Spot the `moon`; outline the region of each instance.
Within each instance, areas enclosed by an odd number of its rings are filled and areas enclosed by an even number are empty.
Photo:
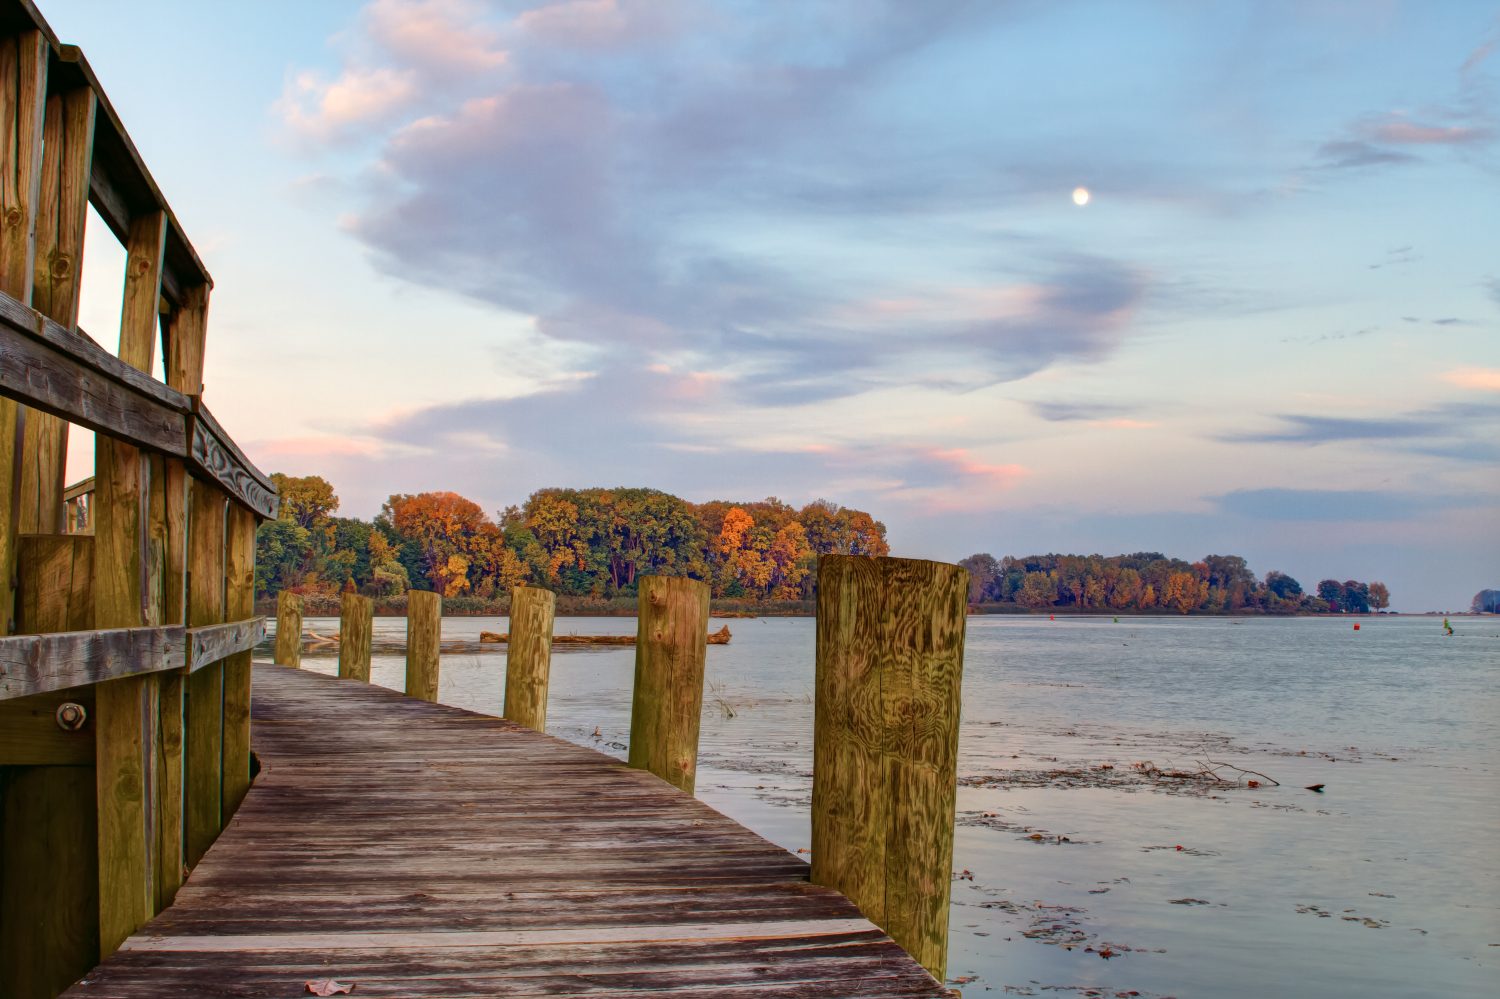
[[[1086,187],[1079,186],[1072,191],[1072,200],[1075,205],[1081,207],[1085,206],[1089,203],[1091,196],[1090,192]]]

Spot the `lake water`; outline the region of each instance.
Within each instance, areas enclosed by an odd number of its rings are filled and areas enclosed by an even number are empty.
[[[1500,619],[1458,619],[1453,638],[1428,618],[1337,619],[1103,618],[976,617],[968,619],[949,976],[971,997],[984,994],[1104,997],[1419,997],[1495,995],[1500,963]],[[732,644],[709,648],[697,796],[792,852],[809,847],[814,623],[808,619],[731,620]],[[553,657],[548,732],[622,758],[628,736],[633,648],[558,650]],[[502,708],[504,652],[443,656],[441,701],[496,715]],[[1149,776],[1134,766],[1146,760],[1165,771],[1195,771],[1212,762],[1260,772],[1224,784]],[[557,633],[634,633],[635,619],[561,618]],[[476,639],[480,630],[508,631],[504,618],[447,618],[444,639]],[[375,656],[373,681],[399,690],[405,680],[402,656]],[[375,621],[376,639],[404,640],[404,618]],[[304,667],[334,673],[334,656],[305,653]],[[337,620],[308,619],[314,631],[335,632]]]

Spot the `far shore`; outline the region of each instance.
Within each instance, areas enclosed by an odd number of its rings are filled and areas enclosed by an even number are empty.
[[[989,615],[1118,618],[1168,618],[1191,617],[1273,618],[1300,617],[1356,620],[1395,617],[1444,617],[1471,618],[1497,617],[1468,611],[1437,611],[1415,612],[1377,611],[1362,613],[1304,613],[1270,614],[1258,610],[1194,611],[1185,615],[1172,609],[1118,610],[1070,606],[1035,609],[1008,604],[970,605],[969,616]],[[789,601],[758,603],[718,599],[711,604],[711,617],[723,619],[773,617],[815,618],[815,601]],[[562,617],[636,617],[637,609],[635,597],[603,598],[558,597],[556,615]],[[444,601],[444,617],[508,617],[508,600],[486,601],[461,597]],[[319,594],[308,594],[304,596],[304,617],[340,617],[340,598]],[[375,617],[406,617],[405,597],[375,598]],[[256,613],[272,618],[277,614],[275,598],[262,598],[256,601]]]

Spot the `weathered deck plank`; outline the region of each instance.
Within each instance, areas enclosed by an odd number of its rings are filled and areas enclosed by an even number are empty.
[[[241,808],[168,908],[66,994],[71,997],[299,996],[307,979],[330,978],[356,985],[354,996],[587,996],[625,992],[634,997],[930,997],[950,994],[836,892],[807,883],[807,865],[659,779],[602,755],[495,718],[404,697],[379,687],[281,667],[255,666],[253,743],[263,769]]]

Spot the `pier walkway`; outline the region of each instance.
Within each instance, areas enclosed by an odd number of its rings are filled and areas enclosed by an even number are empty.
[[[659,779],[602,754],[489,717],[366,684],[259,663],[254,667],[252,744],[261,769],[243,803],[168,907],[63,995],[70,997],[295,997],[317,978],[353,985],[355,997],[574,996],[626,993],[636,997],[923,997],[952,995],[837,891],[808,884],[808,865]]]

